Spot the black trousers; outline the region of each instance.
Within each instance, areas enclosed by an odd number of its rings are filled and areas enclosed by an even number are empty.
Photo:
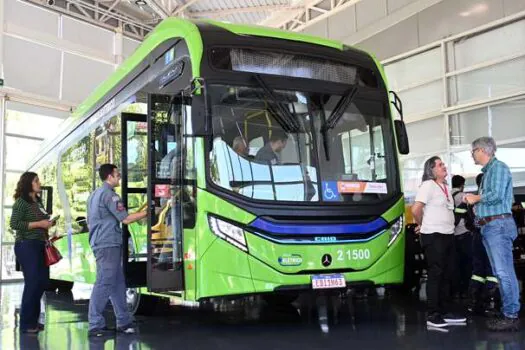
[[[472,261],[473,268],[472,275],[480,277],[484,279],[487,277],[493,276],[492,268],[489,261],[486,250],[483,244],[482,239],[481,233],[478,231],[473,233],[472,248],[473,252]]]
[[[473,268],[472,269],[473,242],[472,233],[468,232],[461,235],[454,235],[455,244],[456,262],[454,268],[454,278],[452,288],[452,294],[465,294],[468,290]]]
[[[497,280],[494,276],[490,262],[488,258],[485,246],[483,245],[481,233],[477,230],[473,232],[472,247],[472,266],[473,264],[472,274],[469,286],[469,293],[472,305],[480,307],[489,302],[492,297],[497,297],[497,287],[498,285]]]
[[[431,234],[421,234],[421,242],[427,263],[427,274],[428,276],[426,289],[427,291],[427,306],[429,315],[436,313],[444,314],[451,311],[451,305],[450,301],[451,297],[450,289],[451,281],[453,277],[455,247],[454,234],[448,234],[435,233]]]

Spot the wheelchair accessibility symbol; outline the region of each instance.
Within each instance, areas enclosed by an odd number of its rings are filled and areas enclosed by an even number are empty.
[[[322,181],[323,193],[323,200],[328,201],[338,201],[340,200],[340,196],[338,191],[337,182],[335,181],[324,181],[323,183]]]

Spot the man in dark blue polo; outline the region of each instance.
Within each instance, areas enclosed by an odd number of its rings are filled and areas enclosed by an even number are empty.
[[[99,173],[103,185],[95,190],[88,198],[87,217],[89,232],[89,242],[96,260],[96,280],[89,303],[89,336],[102,336],[108,334],[103,313],[109,299],[110,299],[117,318],[117,331],[129,334],[136,332],[133,324],[133,317],[128,311],[126,301],[126,287],[122,263],[122,234],[121,223],[128,224],[143,219],[148,215],[146,211],[132,214],[128,214],[119,196],[115,193],[114,188],[119,186],[121,177],[117,167],[112,164],[104,164],[100,166]]]
[[[476,164],[482,165],[483,178],[481,187],[478,195],[466,195],[464,200],[469,204],[475,204],[475,212],[481,231],[482,239],[494,273],[498,280],[502,302],[502,317],[488,322],[488,328],[495,331],[518,330],[519,326],[518,313],[520,309],[519,288],[513,262],[513,242],[517,236],[517,229],[511,213],[513,198],[512,176],[509,167],[495,157],[496,147],[494,139],[490,137],[482,137],[472,143],[472,155]]]
[[[269,142],[256,153],[255,160],[257,162],[264,163],[268,163],[272,165],[276,165],[281,163],[279,155],[282,150],[287,146],[288,135],[282,131],[278,130],[274,130],[270,138]]]

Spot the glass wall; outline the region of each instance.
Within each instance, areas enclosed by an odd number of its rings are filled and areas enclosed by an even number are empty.
[[[4,110],[3,127],[4,131],[2,140],[4,148],[3,157],[3,191],[2,206],[3,210],[0,231],[2,280],[21,279],[21,273],[16,271],[15,266],[14,248],[15,234],[11,229],[9,224],[14,200],[13,195],[20,175],[26,170],[29,164],[40,148],[44,139],[50,136],[54,136],[61,123],[68,116],[67,112],[15,102],[7,101]],[[39,174],[42,185],[46,185],[47,174]]]
[[[439,155],[444,158],[452,175],[459,174],[466,177],[468,186],[473,189],[475,176],[480,172],[480,167],[475,165],[470,154],[470,142],[481,136],[493,136],[498,144],[497,156],[509,165],[513,174],[514,186],[525,186],[525,90],[525,16],[493,27],[448,38],[407,54],[383,61],[391,89],[398,92],[403,102],[411,153],[402,158],[405,192],[408,198],[414,197],[421,180],[423,162],[430,156]]]

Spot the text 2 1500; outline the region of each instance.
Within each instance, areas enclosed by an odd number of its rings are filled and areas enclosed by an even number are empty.
[[[371,258],[371,254],[369,249],[350,249],[348,250],[337,250],[337,259],[338,261],[353,260],[367,260]]]

